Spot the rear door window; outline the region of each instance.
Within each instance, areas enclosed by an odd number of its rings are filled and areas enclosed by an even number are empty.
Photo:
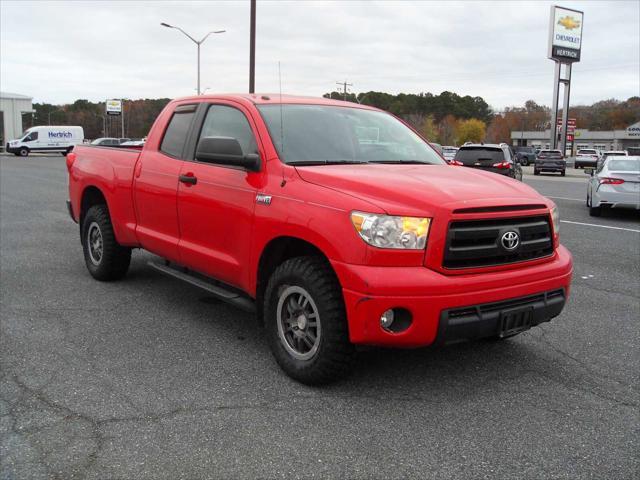
[[[159,150],[170,156],[177,158],[183,158],[183,152],[187,137],[195,112],[195,105],[187,105],[177,107],[170,121],[166,130]]]
[[[465,148],[458,150],[455,159],[466,165],[473,165],[476,163],[496,163],[505,161],[505,154],[502,149],[498,148],[476,147],[472,147],[470,148]]]

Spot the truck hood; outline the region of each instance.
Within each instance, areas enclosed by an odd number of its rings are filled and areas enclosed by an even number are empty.
[[[516,180],[496,174],[468,168],[439,165],[363,164],[365,165],[332,165],[295,167],[299,175],[305,181],[360,198],[373,204],[390,214],[411,214],[415,212],[426,213],[448,205],[452,208],[513,205],[518,204],[542,204],[549,205],[549,201],[532,188]]]

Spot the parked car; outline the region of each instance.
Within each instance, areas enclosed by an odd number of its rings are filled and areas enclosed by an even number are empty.
[[[569,293],[572,270],[572,255],[558,242],[559,212],[554,203],[529,187],[504,176],[448,165],[421,136],[390,114],[368,106],[322,98],[248,95],[205,95],[170,101],[155,121],[142,150],[80,146],[66,158],[69,175],[69,214],[78,224],[86,268],[95,279],[105,281],[121,279],[129,268],[132,248],[143,248],[158,256],[152,268],[203,289],[219,299],[257,313],[273,355],[284,372],[308,385],[328,382],[347,372],[357,344],[415,347],[488,337],[507,338],[560,315]],[[508,149],[497,145],[498,151],[486,150],[504,164]],[[135,288],[135,280],[121,288]]]
[[[608,157],[615,156],[627,156],[627,152],[623,150],[618,150],[620,151],[608,151],[602,152],[602,153],[598,161],[598,163],[596,168],[600,169]]]
[[[598,161],[598,157],[591,155],[577,155],[575,159],[574,165],[576,169],[585,168],[596,168]]]
[[[566,161],[561,151],[556,149],[544,149],[546,150],[541,150],[536,159],[534,165],[534,175],[538,175],[542,172],[559,172],[564,177],[566,173]]]
[[[576,153],[577,156],[593,156],[597,158],[599,158],[600,154],[599,153],[596,149],[586,149],[582,148],[584,149],[578,149]]]
[[[522,180],[523,172],[518,160],[513,154],[509,146],[504,144],[466,144],[460,147],[453,160],[454,165],[467,167],[484,170],[513,178],[518,180]]]
[[[526,166],[535,162],[536,156],[535,148],[530,146],[515,146],[514,148],[515,154],[520,161],[521,165]]]
[[[58,152],[64,155],[73,150],[76,145],[84,143],[84,132],[82,127],[78,126],[38,126],[30,128],[24,132],[20,139],[9,141],[6,145],[6,152],[13,153],[17,156],[27,157],[32,152]]]
[[[640,156],[618,156],[608,155],[597,171],[591,171],[591,177],[587,189],[587,204],[591,216],[600,216],[603,208],[618,207],[640,209]]]
[[[456,152],[457,154],[458,149],[457,147],[449,146],[443,146],[442,148],[442,152],[443,156],[447,161],[452,161],[455,157]]]
[[[98,146],[116,146],[120,145],[120,140],[117,138],[106,137],[102,137],[94,140],[91,143],[91,145]]]

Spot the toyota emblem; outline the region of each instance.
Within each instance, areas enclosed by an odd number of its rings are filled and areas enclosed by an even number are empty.
[[[504,249],[508,251],[513,251],[519,246],[520,240],[518,233],[514,231],[507,231],[502,235],[501,239],[501,243]]]

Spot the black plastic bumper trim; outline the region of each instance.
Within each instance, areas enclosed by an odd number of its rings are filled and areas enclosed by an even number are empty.
[[[566,296],[563,288],[537,294],[508,300],[465,307],[458,307],[442,311],[440,318],[438,332],[435,343],[437,345],[442,345],[483,338],[499,336],[503,328],[503,314],[508,314],[514,311],[527,311],[527,324],[520,328],[520,332],[541,323],[549,321],[560,314],[566,302]]]

